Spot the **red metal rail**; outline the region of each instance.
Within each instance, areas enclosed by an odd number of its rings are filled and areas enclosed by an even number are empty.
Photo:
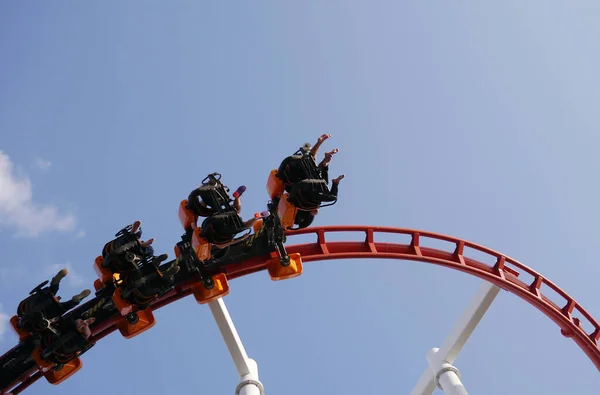
[[[379,258],[422,261],[455,269],[478,277],[494,284],[528,302],[546,315],[559,326],[563,335],[573,339],[600,371],[600,349],[598,343],[600,336],[600,324],[570,296],[556,285],[535,271],[507,256],[485,247],[463,240],[439,234],[417,230],[383,227],[359,226],[325,226],[314,228],[309,228],[288,233],[288,238],[293,239],[295,235],[312,234],[316,237],[313,242],[286,247],[289,253],[300,253],[304,262],[322,260],[360,258]],[[225,271],[229,280],[266,269],[265,263],[266,257],[259,257],[227,266]],[[190,284],[182,284],[153,304],[152,309],[157,309],[180,299],[190,294]],[[118,317],[116,316],[95,328],[91,341],[97,341],[116,330],[115,322]],[[42,376],[38,371],[34,370],[20,378],[12,392],[16,395]],[[360,234],[364,234],[364,240],[354,241],[327,241],[327,235],[340,232]],[[445,242],[452,248],[445,250],[423,246],[428,239]],[[379,236],[392,238],[396,235],[404,235],[411,241],[406,243],[379,241]],[[485,255],[493,264],[481,262],[470,255],[470,250],[478,251],[480,256]],[[591,329],[589,333],[582,328],[581,320],[586,321]]]

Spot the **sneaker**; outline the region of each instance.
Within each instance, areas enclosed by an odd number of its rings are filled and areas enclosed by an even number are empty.
[[[339,184],[340,181],[345,178],[345,175],[343,174],[339,176],[338,177],[333,179],[332,182],[334,184]]]
[[[55,285],[59,283],[63,278],[67,276],[68,272],[68,270],[66,269],[62,269],[52,278],[51,283]]]
[[[270,212],[268,211],[264,211],[260,213],[255,213],[254,216],[255,219],[259,219],[268,217],[270,214]]]
[[[156,266],[159,266],[161,262],[162,262],[168,259],[168,255],[166,254],[161,254],[161,255],[154,257],[153,262]]]
[[[233,197],[236,198],[240,197],[246,190],[247,189],[246,186],[242,185],[233,193]]]
[[[85,289],[79,294],[72,297],[72,301],[74,301],[78,303],[80,302],[91,294],[91,292],[89,289]]]
[[[140,242],[140,244],[142,248],[145,248],[151,245],[155,240],[155,238],[152,238],[146,241]]]

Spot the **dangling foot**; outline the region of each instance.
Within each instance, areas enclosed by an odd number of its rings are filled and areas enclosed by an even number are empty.
[[[51,283],[53,285],[59,284],[62,279],[67,276],[68,272],[68,270],[66,269],[62,269],[52,278]]]
[[[335,149],[326,153],[324,158],[319,165],[319,167],[328,167],[334,155],[339,152],[339,149]]]
[[[132,233],[135,234],[140,230],[142,223],[141,221],[137,220],[132,224]],[[141,231],[140,234],[138,237],[141,237]]]
[[[331,134],[322,134],[318,139],[318,143],[322,143],[326,140],[330,138],[331,138]]]
[[[333,150],[325,153],[325,159],[330,161],[335,154],[339,152],[339,148],[338,150],[337,148]]]
[[[145,248],[151,245],[155,240],[155,238],[152,238],[146,241],[140,242],[140,243],[143,249],[144,248]]]
[[[168,254],[161,254],[161,255],[154,257],[153,261],[152,262],[156,267],[160,266],[161,262],[162,262],[168,259]],[[177,261],[178,260],[174,261],[177,262]]]
[[[270,214],[271,213],[267,210],[260,213],[255,213],[254,216],[255,219],[259,219],[268,217]]]
[[[242,185],[233,193],[233,197],[236,199],[242,195],[246,190],[247,189],[246,186]]]
[[[342,174],[343,175],[341,175],[334,179],[332,181],[333,184],[339,184],[339,182],[346,176]]]
[[[91,294],[91,292],[89,289],[85,289],[79,294],[72,297],[72,301],[79,303]]]

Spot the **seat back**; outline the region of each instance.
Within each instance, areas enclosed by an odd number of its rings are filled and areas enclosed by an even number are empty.
[[[222,244],[231,241],[235,235],[245,230],[246,228],[240,216],[235,211],[231,211],[215,215],[205,219],[202,224],[202,234],[211,244]]]
[[[281,198],[278,204],[277,211],[279,219],[280,217],[281,224],[284,230],[293,228],[295,220],[296,215],[298,210],[289,200],[289,195],[286,193],[284,193]]]
[[[223,185],[219,183],[220,184],[214,185],[204,185],[198,188],[198,193],[200,197],[209,207],[214,209],[218,213],[230,211],[231,207],[229,203],[230,199],[227,191]]]
[[[185,199],[180,202],[178,214],[179,219],[181,224],[185,230],[192,229],[196,227],[197,218],[195,214],[188,208],[188,200]]]
[[[24,317],[24,316],[35,321],[41,320],[45,318],[49,319],[60,316],[64,313],[59,301],[55,297],[49,290],[49,288],[44,288],[30,296],[21,302],[18,307],[18,315]],[[32,324],[37,325],[33,321]]]
[[[323,200],[328,197],[329,191],[327,184],[324,180],[319,180],[312,179],[308,180],[304,180],[296,183],[290,192],[289,201],[301,209],[310,210],[318,208]]]
[[[267,182],[266,187],[269,197],[273,200],[281,196],[284,191],[285,186],[283,181],[278,175],[278,171],[274,168],[270,173]]]

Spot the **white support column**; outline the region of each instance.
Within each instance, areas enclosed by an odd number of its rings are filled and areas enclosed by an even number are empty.
[[[472,299],[469,305],[457,322],[440,349],[434,348],[427,353],[427,359],[429,366],[409,395],[432,395],[436,387],[442,389],[446,395],[469,395],[461,382],[459,371],[452,364],[485,314],[500,291],[499,287],[491,283],[484,282]]]
[[[237,370],[240,380],[235,393],[237,395],[264,395],[264,388],[258,377],[258,367],[256,362],[248,357],[240,338],[222,298],[218,299],[209,303],[209,307],[217,324]]]

